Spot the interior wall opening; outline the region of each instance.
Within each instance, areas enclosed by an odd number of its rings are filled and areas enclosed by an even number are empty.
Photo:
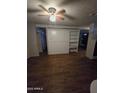
[[[78,45],[79,52],[81,52],[85,53],[86,52],[87,44],[88,40],[89,32],[88,30],[80,30],[79,41],[79,47]]]
[[[46,33],[46,28],[41,27],[37,27],[36,30],[38,34],[38,37],[39,41],[38,39],[39,46],[38,44],[39,48],[39,53],[40,55],[45,54],[47,54],[47,46]]]

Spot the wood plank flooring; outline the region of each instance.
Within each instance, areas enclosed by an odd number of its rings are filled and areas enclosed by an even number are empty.
[[[90,93],[90,85],[93,80],[97,78],[97,61],[95,60],[90,60],[85,57],[79,53],[71,53],[73,54],[61,55],[49,55],[51,56],[46,55],[42,55],[38,57],[35,57],[28,59],[27,68],[27,85],[28,89],[27,93]],[[32,90],[29,88],[43,88],[43,90],[39,90],[37,89]]]

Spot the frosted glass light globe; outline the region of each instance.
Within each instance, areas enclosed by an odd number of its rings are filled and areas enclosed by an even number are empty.
[[[49,21],[50,20],[52,22],[56,22],[56,16],[54,15],[50,15]]]

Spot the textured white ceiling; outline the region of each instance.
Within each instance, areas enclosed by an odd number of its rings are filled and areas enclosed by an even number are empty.
[[[94,11],[95,10],[96,12],[97,8],[97,0],[27,0],[27,6],[28,10],[31,10],[31,12],[29,11],[27,12],[27,16],[28,22],[34,22],[38,24],[50,25],[51,24],[63,25],[72,26],[87,26],[93,22],[96,22],[97,18],[97,16],[90,16],[88,15]],[[43,9],[38,6],[39,4],[43,6],[47,9],[50,7],[53,7],[57,9],[57,11],[62,10],[60,9],[64,9],[66,10],[66,14],[70,15],[76,19],[72,20],[71,20],[65,17],[65,19],[60,21],[58,21],[55,23],[50,23],[48,19],[50,18],[47,16],[38,16],[38,14],[42,14],[44,12]],[[32,12],[33,9],[35,12]],[[36,11],[34,10],[37,10],[37,13]]]

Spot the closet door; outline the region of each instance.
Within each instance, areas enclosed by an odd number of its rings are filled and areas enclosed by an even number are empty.
[[[64,29],[47,29],[47,40],[48,50],[48,54],[65,54],[69,53],[69,31],[67,31]]]

